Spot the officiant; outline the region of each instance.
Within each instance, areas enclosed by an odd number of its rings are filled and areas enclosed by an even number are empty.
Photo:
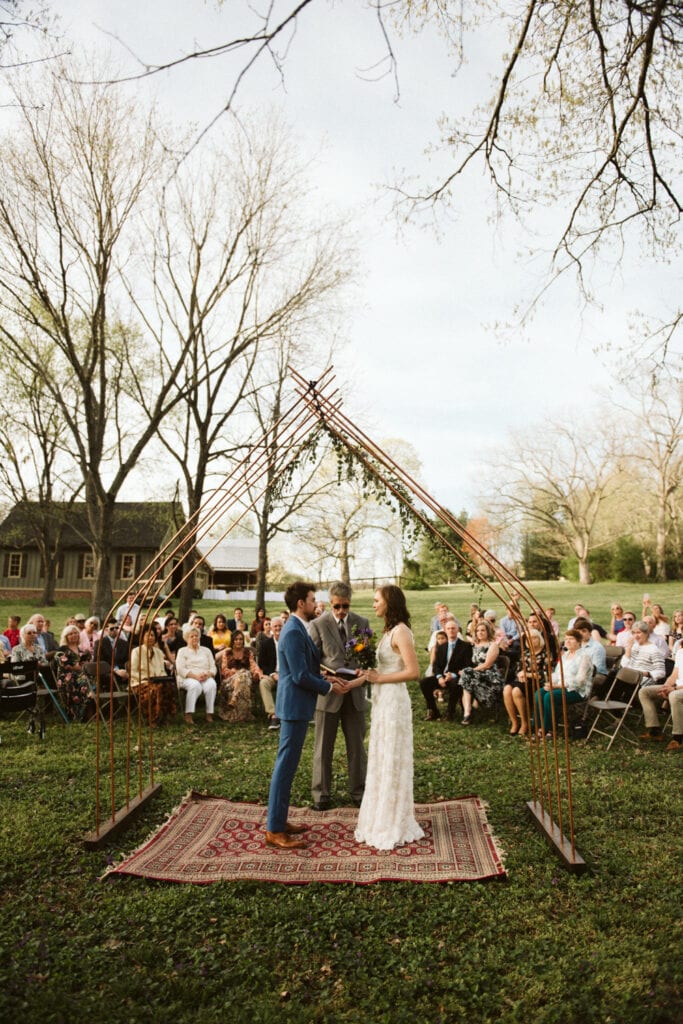
[[[367,763],[364,741],[366,726],[365,708],[366,704],[365,687],[355,687],[345,694],[332,693],[318,698],[315,713],[315,730],[312,793],[313,809],[322,811],[331,807],[331,799],[334,747],[340,721],[346,744],[350,796],[354,804],[359,807],[364,793]],[[367,619],[351,611],[352,587],[338,580],[329,586],[330,608],[309,624],[309,635],[321,654],[321,662],[326,668],[333,669],[358,667],[344,645],[353,639],[354,631],[370,628]]]

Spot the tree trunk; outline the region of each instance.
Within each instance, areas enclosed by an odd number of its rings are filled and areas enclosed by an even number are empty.
[[[658,496],[655,557],[656,562],[655,575],[655,579],[659,582],[663,582],[667,581],[666,559],[667,529],[666,517],[667,507],[667,496],[665,492]]]
[[[346,530],[344,529],[340,538],[340,556],[341,580],[350,585],[350,569],[349,544]]]
[[[98,617],[102,623],[115,604],[112,588],[112,552],[110,540],[112,533],[114,508],[115,500],[107,495],[99,499],[86,493],[86,500],[89,523],[93,539],[93,550],[95,562],[95,579],[93,589],[91,593],[90,614]]]
[[[187,621],[194,602],[194,594],[196,578],[195,569],[197,563],[199,560],[195,547],[191,551],[186,554],[183,560],[183,576],[189,572],[189,574],[182,584],[180,590],[178,618],[181,624]]]
[[[583,558],[579,557],[578,563],[579,575],[579,582],[582,584],[588,585],[592,584],[592,577],[590,571],[587,557]]]
[[[259,535],[258,562],[258,574],[256,594],[256,607],[265,606],[265,597],[266,583],[268,568],[268,557],[267,524],[264,517],[261,523]]]
[[[53,607],[56,603],[56,591],[57,569],[59,558],[59,553],[52,557],[43,558],[44,585],[40,600],[40,607]]]

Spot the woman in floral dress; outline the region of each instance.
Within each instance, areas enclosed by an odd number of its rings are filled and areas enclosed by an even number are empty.
[[[231,649],[224,651],[218,659],[218,664],[220,677],[219,690],[216,702],[216,712],[221,719],[232,723],[239,722],[252,721],[254,717],[252,710],[253,699],[261,674],[254,657],[253,651],[245,646],[245,636],[239,631],[235,631]]]
[[[494,628],[488,620],[480,618],[475,625],[472,666],[461,670],[460,683],[463,689],[462,701],[463,707],[462,725],[470,725],[473,700],[486,707],[492,707],[503,691],[503,680],[495,664],[499,653],[498,644],[494,642]]]

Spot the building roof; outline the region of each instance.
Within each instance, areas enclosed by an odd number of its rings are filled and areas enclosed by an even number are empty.
[[[175,532],[186,519],[180,504],[173,502],[117,502],[114,509],[111,543],[114,549],[130,550],[143,549],[158,549],[170,531]],[[7,548],[36,548],[31,529],[31,519],[38,509],[38,502],[19,502],[0,524],[0,546]],[[85,502],[76,502],[70,508],[66,503],[56,502],[57,521],[63,515],[64,529],[61,548],[86,550],[89,546],[90,531],[88,526]]]
[[[222,541],[211,551],[212,542],[208,541],[201,542],[197,545],[198,549],[208,566],[215,571],[246,571],[253,572],[258,569],[258,542],[242,539],[231,541]],[[211,552],[204,556],[204,552]]]

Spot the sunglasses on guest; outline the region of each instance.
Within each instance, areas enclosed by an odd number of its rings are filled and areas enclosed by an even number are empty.
[[[343,602],[337,603],[332,605],[334,610],[347,610],[350,606],[349,602]]]

